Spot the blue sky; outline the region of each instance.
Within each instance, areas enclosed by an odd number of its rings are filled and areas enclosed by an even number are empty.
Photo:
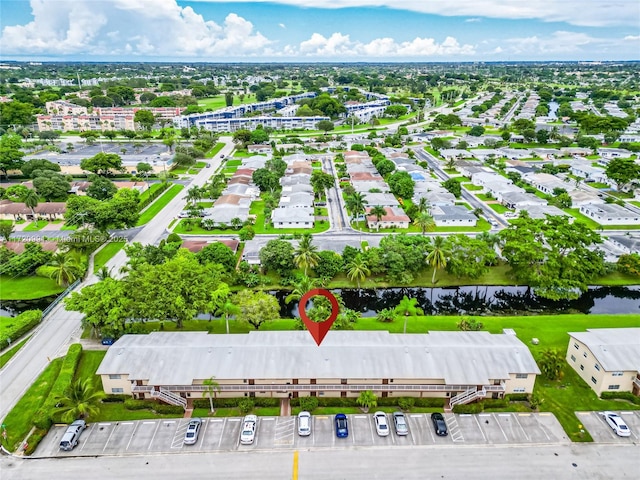
[[[159,0],[2,0],[0,22],[0,58],[25,60],[224,61],[262,62],[267,61],[329,62],[334,61],[482,61],[550,60],[640,60],[640,2],[636,0],[282,0],[275,1]]]

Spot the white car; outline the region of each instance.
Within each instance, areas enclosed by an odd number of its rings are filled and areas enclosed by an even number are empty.
[[[385,413],[380,411],[374,412],[374,418],[376,427],[376,431],[379,436],[389,436],[389,428],[387,420],[387,417]]]
[[[630,430],[624,421],[619,415],[614,412],[607,411],[603,413],[604,417],[609,426],[613,429],[616,434],[621,437],[625,437],[630,436],[631,433]]]
[[[298,434],[301,436],[309,436],[311,433],[311,417],[310,413],[306,411],[303,411],[298,414]]]
[[[255,438],[255,434],[257,422],[257,415],[246,415],[243,420],[243,426],[240,439],[240,443],[244,445],[248,445],[253,444]]]

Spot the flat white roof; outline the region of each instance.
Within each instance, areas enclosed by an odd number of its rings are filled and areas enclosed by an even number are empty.
[[[604,329],[587,329],[587,332],[569,332],[569,335],[587,346],[605,371],[640,371],[640,328],[606,328]]]
[[[337,378],[360,379],[444,379],[447,384],[484,385],[495,379],[508,379],[511,373],[540,374],[539,370],[528,348],[513,335],[493,334],[486,332],[434,332],[427,334],[391,334],[385,331],[330,331],[319,348],[307,331],[258,331],[246,334],[214,335],[203,332],[156,332],[146,335],[125,335],[110,347],[98,370],[98,374],[115,374],[128,375],[130,380],[148,380],[150,385],[191,385],[194,380],[203,380],[215,376],[218,380],[310,378],[323,379]]]

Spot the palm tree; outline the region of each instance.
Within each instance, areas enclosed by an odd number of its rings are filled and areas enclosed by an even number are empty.
[[[202,198],[202,191],[199,187],[195,186],[193,187],[192,187],[188,190],[186,198],[187,202],[190,202],[194,204]]]
[[[430,210],[430,206],[428,200],[424,197],[420,197],[417,207],[419,213],[428,213]]]
[[[367,265],[365,260],[359,252],[350,263],[346,264],[347,276],[350,281],[357,281],[358,290],[360,290],[360,282],[365,280],[367,276],[369,276],[371,272]]]
[[[405,319],[404,322],[403,333],[407,334],[406,333],[407,321],[409,316],[423,315],[423,311],[417,304],[417,298],[409,298],[404,294],[403,298],[397,306],[395,307],[394,312],[398,315],[403,315]]]
[[[84,273],[82,263],[80,256],[73,252],[65,253],[58,253],[54,255],[49,265],[53,267],[50,274],[50,278],[55,279],[56,283],[61,286],[68,286],[81,276]]]
[[[352,213],[352,219],[356,218],[361,214],[365,212],[365,207],[366,199],[363,193],[356,192],[346,198],[345,203],[347,207]]]
[[[107,266],[102,266],[101,269],[96,272],[96,276],[100,281],[104,280],[108,278],[113,278],[112,275],[112,269],[105,267]]]
[[[24,202],[26,207],[27,207],[31,210],[32,214],[37,226],[38,225],[36,216],[35,209],[38,205],[39,201],[39,196],[34,189],[29,189],[27,193],[24,198]]]
[[[99,411],[98,403],[105,397],[105,393],[97,388],[88,377],[83,380],[75,380],[63,395],[56,398],[56,403],[62,405],[58,408],[58,412],[62,414],[61,419],[66,422],[70,422],[78,418],[88,419],[91,415],[96,415]]]
[[[366,414],[368,412],[369,408],[377,406],[377,398],[375,394],[370,390],[365,390],[367,391],[362,391],[356,401],[363,409]]]
[[[379,205],[375,205],[369,212],[369,214],[375,216],[377,221],[376,226],[377,230],[379,231],[380,224],[381,218],[387,214],[386,209]]]
[[[226,333],[228,334],[230,333],[229,326],[229,316],[235,316],[239,314],[241,310],[239,306],[232,302],[232,301],[228,296],[218,304],[214,313],[217,315],[223,315],[225,319]]]
[[[299,243],[296,251],[295,252],[294,262],[298,268],[304,268],[304,275],[307,276],[307,268],[310,267],[315,268],[318,264],[320,259],[317,252],[317,246],[312,245],[312,237],[310,233],[305,233]]]
[[[206,386],[206,388],[203,392],[204,395],[209,397],[210,403],[210,412],[214,412],[213,402],[213,398],[215,395],[215,393],[220,391],[220,385],[215,381],[215,377],[213,377],[204,380],[202,384]]]
[[[431,232],[435,230],[436,226],[434,219],[426,212],[422,212],[417,215],[413,223],[421,228],[423,236],[427,230],[428,231]]]
[[[435,283],[436,270],[446,267],[447,263],[446,254],[447,256],[444,246],[445,241],[444,237],[439,236],[434,238],[433,243],[433,248],[426,258],[427,263],[434,268],[432,278],[432,284]]]
[[[235,229],[239,229],[241,228],[243,223],[241,219],[238,217],[233,217],[230,222],[232,227]]]
[[[285,297],[285,303],[288,304],[295,300],[296,301],[300,300],[305,293],[311,290],[320,286],[320,281],[316,278],[311,278],[305,275],[304,275],[294,284],[294,288],[290,294]]]

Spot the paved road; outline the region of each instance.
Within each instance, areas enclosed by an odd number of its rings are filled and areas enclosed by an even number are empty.
[[[50,361],[57,356],[65,354],[68,343],[80,337],[82,314],[65,310],[62,301],[47,317],[25,345],[0,372],[0,418],[4,418]],[[202,186],[221,163],[221,155],[229,155],[234,148],[230,137],[221,137],[220,141],[226,144],[215,158],[210,160],[212,168],[203,168],[194,178],[188,187],[184,189],[182,194],[173,199],[161,212],[136,234],[132,241],[144,243],[157,243],[162,236],[166,234],[166,228],[170,222],[186,205],[185,195],[188,188],[195,185]],[[117,275],[120,269],[126,262],[126,255],[122,249],[107,265]],[[79,285],[77,290],[96,282],[96,277],[92,276]]]
[[[640,449],[634,445],[617,446],[613,445],[577,444],[533,447],[413,447],[389,449],[375,447],[352,450],[316,449],[297,451],[273,451],[242,453],[238,452],[211,454],[168,455],[164,454],[116,457],[80,458],[34,460],[2,457],[0,463],[3,480],[31,480],[37,478],[85,478],[89,475],[96,480],[110,480],[114,478],[152,478],[156,480],[182,478],[186,471],[191,478],[258,478],[264,480],[279,480],[295,478],[300,480],[377,479],[420,479],[529,480],[552,479],[556,480],[623,479],[636,478],[640,463]],[[298,456],[298,475],[294,476],[294,459]]]

